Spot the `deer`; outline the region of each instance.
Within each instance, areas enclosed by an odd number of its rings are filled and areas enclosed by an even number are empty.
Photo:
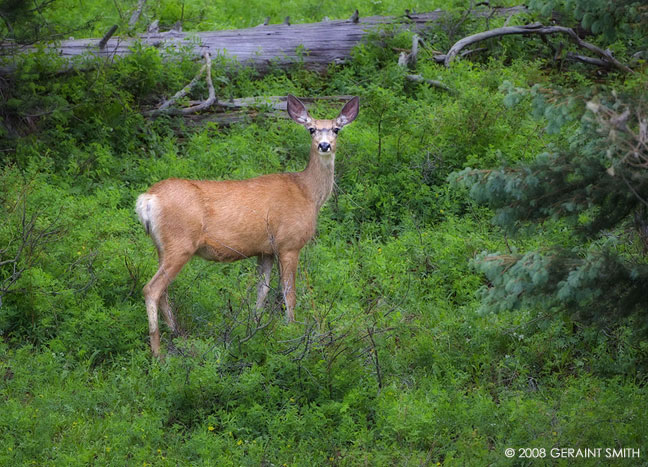
[[[338,131],[355,120],[359,111],[359,97],[354,97],[345,104],[337,117],[332,120],[320,120],[312,118],[303,103],[296,97],[288,94],[286,108],[290,118],[307,129],[311,137],[310,158],[304,171],[269,174],[242,180],[197,180],[169,178],[155,184],[137,198],[135,211],[147,234],[151,237],[158,254],[158,270],[143,289],[148,321],[151,352],[156,357],[160,357],[160,333],[158,325],[158,308],[162,311],[165,321],[174,335],[178,333],[177,323],[169,303],[167,289],[186,263],[195,255],[216,262],[229,262],[256,257],[258,277],[256,308],[262,310],[270,287],[271,272],[276,257],[285,308],[285,318],[288,323],[295,321],[296,292],[295,283],[300,251],[315,235],[318,213],[333,191],[336,144]]]

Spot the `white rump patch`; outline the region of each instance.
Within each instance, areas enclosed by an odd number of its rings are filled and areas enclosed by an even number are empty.
[[[144,193],[137,198],[135,210],[146,231],[152,238],[158,247],[161,248],[161,242],[158,233],[158,229],[159,225],[158,221],[159,215],[159,206],[157,197],[154,194]]]

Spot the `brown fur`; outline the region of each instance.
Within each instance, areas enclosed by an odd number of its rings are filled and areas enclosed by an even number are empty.
[[[286,307],[286,317],[289,322],[294,320],[296,270],[300,251],[315,233],[318,211],[332,191],[334,176],[334,163],[337,135],[333,130],[352,122],[358,112],[358,98],[349,100],[336,120],[313,120],[301,102],[292,96],[288,96],[288,113],[297,122],[313,130],[309,164],[303,172],[273,174],[240,181],[202,181],[182,179],[167,179],[156,184],[138,198],[136,210],[158,250],[160,268],[143,290],[149,319],[152,354],[159,355],[160,338],[157,322],[157,310],[159,305],[169,326],[176,332],[175,319],[168,304],[167,287],[193,255],[197,255],[209,260],[228,262],[256,256],[258,260],[260,280],[256,307],[262,307],[269,289],[268,284],[273,257],[278,257],[282,285]],[[320,151],[327,143],[331,146],[326,152]]]

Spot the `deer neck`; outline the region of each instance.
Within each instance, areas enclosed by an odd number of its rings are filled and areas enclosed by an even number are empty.
[[[309,163],[305,170],[299,173],[303,186],[315,204],[318,211],[320,208],[329,197],[333,189],[334,177],[334,169],[335,153],[321,154],[315,148],[311,148]]]

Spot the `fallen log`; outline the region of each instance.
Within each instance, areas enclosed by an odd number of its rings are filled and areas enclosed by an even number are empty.
[[[286,96],[263,96],[259,97],[250,97],[225,100],[218,100],[212,104],[210,112],[206,112],[197,114],[185,114],[185,122],[193,126],[202,126],[205,122],[210,122],[225,126],[244,121],[250,118],[274,116],[281,118],[289,118],[286,111]],[[300,97],[299,99],[308,106],[315,102],[327,101],[338,102],[346,102],[354,96],[346,95],[339,95],[337,96],[321,96],[316,98],[308,97]]]
[[[208,53],[213,57],[224,56],[242,64],[250,65],[261,70],[274,66],[284,67],[291,64],[302,63],[306,68],[319,70],[326,69],[331,63],[344,63],[350,56],[351,51],[368,32],[387,25],[402,25],[413,31],[422,30],[428,23],[440,20],[445,14],[444,10],[436,10],[430,13],[410,14],[397,17],[374,16],[364,17],[354,14],[349,20],[334,20],[303,24],[286,24],[262,25],[246,29],[200,32],[185,32],[175,31],[161,32],[150,31],[134,38],[124,37],[112,37],[106,41],[103,48],[99,47],[100,39],[77,39],[65,40],[51,46],[62,57],[70,61],[81,56],[99,57],[108,61],[117,56],[124,56],[131,53],[133,45],[139,42],[145,46],[154,46],[162,50],[187,48],[198,58]],[[527,11],[524,5],[510,8],[480,9],[470,12],[477,17],[489,17],[494,14],[506,16]]]

